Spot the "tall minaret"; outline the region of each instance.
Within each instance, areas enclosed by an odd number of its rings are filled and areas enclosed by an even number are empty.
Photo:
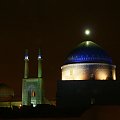
[[[43,86],[42,73],[42,61],[41,52],[39,48],[38,57],[38,79],[40,82],[40,104],[43,104],[44,102],[43,90]]]
[[[38,78],[42,78],[42,61],[41,52],[39,48],[38,57]]]
[[[25,53],[25,58],[24,59],[25,63],[24,74],[24,78],[28,78],[29,69],[28,66],[28,60],[29,62],[28,54],[28,50],[26,48]]]

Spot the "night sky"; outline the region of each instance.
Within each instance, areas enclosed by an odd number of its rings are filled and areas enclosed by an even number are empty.
[[[77,45],[82,42],[84,37],[83,32],[85,28],[90,28],[92,31],[91,37],[93,41],[98,44],[106,50],[112,58],[114,63],[117,67],[117,79],[120,78],[120,21],[120,3],[115,1],[111,2],[111,0],[100,0],[102,1],[94,0],[95,1],[89,0],[32,0],[1,0],[0,3],[0,82],[5,83],[10,86],[15,90],[15,94],[16,98],[21,98],[21,88],[22,80],[24,73],[24,52],[27,47],[29,49],[30,77],[37,77],[37,57],[38,49],[40,48],[42,49],[43,63],[43,76],[45,89],[45,93],[47,98],[51,99],[55,98],[56,92],[56,86],[57,80],[61,80],[61,66],[65,60],[65,56]]]

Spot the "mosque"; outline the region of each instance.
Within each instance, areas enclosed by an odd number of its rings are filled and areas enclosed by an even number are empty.
[[[29,78],[29,73],[28,75],[29,71],[28,61],[29,62],[28,52],[26,49],[25,58],[25,67],[24,74],[24,78],[22,82],[22,105],[29,105],[30,107],[31,103],[34,107],[38,104],[44,104],[43,88],[43,84],[42,81],[43,83],[42,76],[42,67],[41,69],[42,60],[40,50],[39,48],[38,59],[38,77],[36,78]]]
[[[62,67],[61,66],[62,72],[62,80],[88,80],[92,79],[99,80],[110,80],[108,79],[116,80],[116,74],[115,70],[116,66],[114,65],[112,65],[112,60],[106,52],[99,46],[93,42],[91,41],[85,41],[81,43],[68,55],[68,56]]]
[[[116,78],[116,66],[112,64],[112,60],[111,58],[105,50],[95,43],[87,39],[87,40],[81,43],[74,49],[68,55],[64,63],[61,68],[62,74],[62,80],[58,80],[57,85],[56,104],[57,107],[62,109],[63,108],[69,110],[84,108],[90,106],[91,104],[98,105],[107,105],[120,104],[120,99],[119,95],[120,87],[120,83]]]
[[[119,92],[120,90],[120,82],[116,80],[116,66],[112,64],[112,60],[105,50],[95,43],[87,39],[87,40],[81,43],[74,49],[68,55],[64,63],[61,68],[61,72],[62,76],[61,80],[57,81],[56,105],[59,108],[67,108],[65,109],[74,108],[81,108],[81,106],[88,106],[92,104],[120,104]],[[40,51],[40,49],[38,53],[38,74],[37,78],[30,78],[29,75],[29,62],[28,51],[26,50],[25,54],[25,58],[24,77],[22,81],[22,101],[19,101],[12,105],[20,106],[21,104],[24,105],[28,106],[33,105],[34,107],[39,104],[49,104],[50,102],[46,99],[45,98],[43,86],[42,71],[42,59]],[[6,86],[1,84],[0,87],[0,106],[7,106],[11,107],[11,103],[14,103],[14,91]],[[8,105],[6,104],[8,103],[3,103],[6,101],[10,104]]]
[[[44,93],[43,85],[42,72],[42,59],[40,49],[39,50],[38,55],[37,59],[38,57],[38,76],[35,78],[31,78],[29,75],[29,58],[28,51],[26,48],[24,59],[25,64],[24,67],[24,77],[22,81],[22,100],[20,101],[17,100],[16,102],[14,99],[14,90],[5,84],[1,83],[0,86],[0,107],[6,107],[19,106],[17,107],[26,106],[31,106],[31,104],[34,108],[37,104],[50,104],[50,102],[45,98]]]

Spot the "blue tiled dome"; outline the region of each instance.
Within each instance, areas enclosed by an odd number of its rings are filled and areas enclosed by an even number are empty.
[[[112,60],[104,50],[99,46],[93,42],[91,41],[85,41],[83,42],[76,47],[68,56],[64,64],[80,63],[104,63],[111,64],[112,62]]]

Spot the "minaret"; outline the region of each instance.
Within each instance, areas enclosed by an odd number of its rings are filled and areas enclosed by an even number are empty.
[[[40,50],[39,48],[38,57],[38,78],[42,78],[42,59]]]
[[[25,63],[24,74],[24,78],[28,78],[28,74],[29,70],[28,65],[29,58],[28,57],[28,50],[26,48],[25,53],[25,58],[24,59]]]
[[[40,104],[43,104],[43,98],[44,100],[43,95],[43,86],[42,73],[42,61],[41,52],[39,48],[38,57],[38,80],[40,80]]]

